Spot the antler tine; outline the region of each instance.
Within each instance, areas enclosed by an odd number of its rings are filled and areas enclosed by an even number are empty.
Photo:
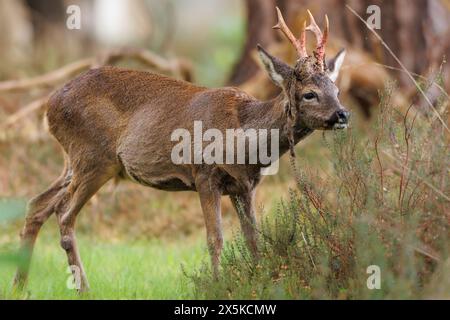
[[[307,10],[308,14],[310,18],[310,25],[307,26],[306,30],[309,31],[313,32],[316,37],[318,46],[320,45],[321,41],[321,40],[323,36],[322,32],[316,22],[310,10]]]
[[[305,32],[303,29],[300,39],[296,39],[296,38],[286,24],[281,12],[279,8],[277,6],[276,8],[278,19],[278,23],[272,28],[274,29],[278,29],[282,31],[283,33],[294,46],[300,58],[302,58],[307,57]]]
[[[329,20],[327,15],[325,15],[325,28],[323,34],[322,41],[321,45],[325,48],[326,44],[328,40],[329,30]]]
[[[308,56],[306,48],[306,20],[304,21],[303,22],[301,34],[299,39],[302,50],[302,56],[303,58]]]
[[[305,30],[313,32],[316,38],[317,42],[316,57],[321,68],[324,69],[324,67],[325,47],[328,39],[329,29],[329,20],[327,15],[325,15],[325,28],[323,34],[316,22],[312,14],[308,9],[307,11],[311,20],[310,25]]]

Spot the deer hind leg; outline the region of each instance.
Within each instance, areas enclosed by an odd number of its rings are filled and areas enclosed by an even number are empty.
[[[243,233],[248,247],[249,247],[250,251],[255,258],[258,257],[256,221],[254,209],[254,191],[250,191],[238,195],[234,195],[230,196],[233,205],[238,215]]]
[[[221,193],[210,184],[208,180],[198,179],[196,182],[196,187],[199,194],[202,209],[204,216],[206,228],[208,249],[210,253],[214,277],[218,279],[219,271],[220,256],[223,246],[222,221],[221,214],[221,208],[220,203]]]
[[[64,193],[67,186],[70,182],[70,171],[68,167],[66,167],[61,176],[44,192],[34,198],[29,202],[25,224],[21,232],[21,241],[20,250],[24,258],[17,271],[14,280],[14,287],[21,289],[23,288],[26,282],[28,275],[31,258],[37,236],[42,226],[53,213],[56,205]]]
[[[89,290],[89,285],[87,279],[78,249],[74,229],[77,216],[80,211],[87,202],[108,180],[115,175],[110,172],[99,170],[80,173],[75,172],[65,198],[60,204],[56,210],[61,238],[61,246],[66,252],[69,266],[75,278],[77,286],[77,290],[81,292]]]

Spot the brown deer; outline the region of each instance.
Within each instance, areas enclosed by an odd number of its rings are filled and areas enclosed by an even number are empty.
[[[328,35],[328,18],[323,34],[310,13],[311,24],[304,29],[299,39],[293,36],[277,7],[279,23],[274,28],[281,30],[297,50],[299,58],[295,67],[291,67],[258,47],[260,58],[269,76],[283,91],[278,97],[270,101],[261,102],[235,88],[210,89],[151,73],[107,67],[90,70],[70,82],[51,96],[47,106],[47,116],[50,131],[64,149],[65,169],[48,190],[31,200],[21,238],[22,247],[27,253],[26,262],[18,270],[14,282],[21,288],[26,280],[33,247],[39,231],[44,222],[55,212],[59,224],[62,248],[66,251],[69,265],[77,267],[81,275],[81,292],[89,287],[77,247],[74,228],[77,215],[89,199],[108,181],[113,178],[128,179],[146,186],[169,191],[198,191],[205,222],[208,248],[211,256],[214,275],[218,274],[219,260],[223,243],[220,200],[222,195],[229,195],[238,213],[244,236],[252,253],[257,257],[257,236],[255,228],[254,194],[262,176],[261,169],[266,166],[260,163],[248,164],[174,164],[171,158],[172,147],[171,133],[178,128],[185,128],[192,132],[194,121],[202,121],[204,129],[214,128],[223,132],[227,129],[279,129],[279,155],[293,149],[294,145],[316,130],[342,129],[347,127],[349,114],[338,100],[339,89],[334,84],[343,61],[345,51],[341,52],[327,64],[325,60],[325,47]],[[317,39],[317,48],[312,56],[307,55],[305,31],[311,31]]]

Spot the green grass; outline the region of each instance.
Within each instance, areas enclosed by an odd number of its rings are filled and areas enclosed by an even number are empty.
[[[15,266],[10,263],[0,264],[0,298],[13,299],[21,298],[34,299],[188,299],[193,297],[193,290],[189,281],[183,274],[183,270],[188,272],[204,262],[207,255],[206,247],[200,239],[196,239],[166,243],[158,241],[123,241],[115,243],[99,241],[95,234],[78,236],[79,247],[91,288],[89,292],[79,296],[75,290],[69,290],[66,284],[70,275],[67,270],[66,254],[59,246],[59,240],[56,233],[52,234],[43,229],[42,236],[38,239],[32,262],[29,280],[26,292],[19,294],[12,294],[11,285],[15,270]]]

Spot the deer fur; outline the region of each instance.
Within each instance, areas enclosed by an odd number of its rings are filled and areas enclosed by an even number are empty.
[[[60,230],[62,248],[66,251],[69,265],[78,267],[81,273],[81,291],[89,287],[78,250],[75,235],[75,222],[78,214],[87,201],[110,179],[131,180],[142,185],[168,191],[194,191],[198,193],[205,220],[208,247],[211,255],[214,274],[218,274],[219,259],[223,243],[220,202],[221,196],[228,195],[236,209],[243,212],[239,216],[242,229],[250,250],[257,258],[257,237],[254,204],[255,190],[261,179],[262,164],[191,164],[175,165],[171,159],[171,151],[174,145],[170,138],[174,129],[183,128],[192,131],[194,121],[202,121],[204,129],[214,128],[223,132],[227,129],[280,129],[280,155],[284,154],[294,145],[317,129],[327,130],[346,127],[349,113],[341,106],[337,97],[338,91],[332,80],[336,79],[343,57],[343,51],[329,64],[331,69],[319,70],[311,57],[301,57],[294,68],[273,57],[259,46],[260,57],[270,77],[283,90],[278,97],[269,101],[260,101],[235,88],[211,89],[152,73],[108,67],[93,69],[72,80],[52,95],[47,104],[47,116],[50,131],[64,150],[65,167],[60,177],[43,193],[31,200],[24,228],[21,233],[22,246],[28,253],[27,263],[19,269],[16,275],[16,284],[23,285],[27,277],[29,261],[38,232],[45,221],[55,212]]]

